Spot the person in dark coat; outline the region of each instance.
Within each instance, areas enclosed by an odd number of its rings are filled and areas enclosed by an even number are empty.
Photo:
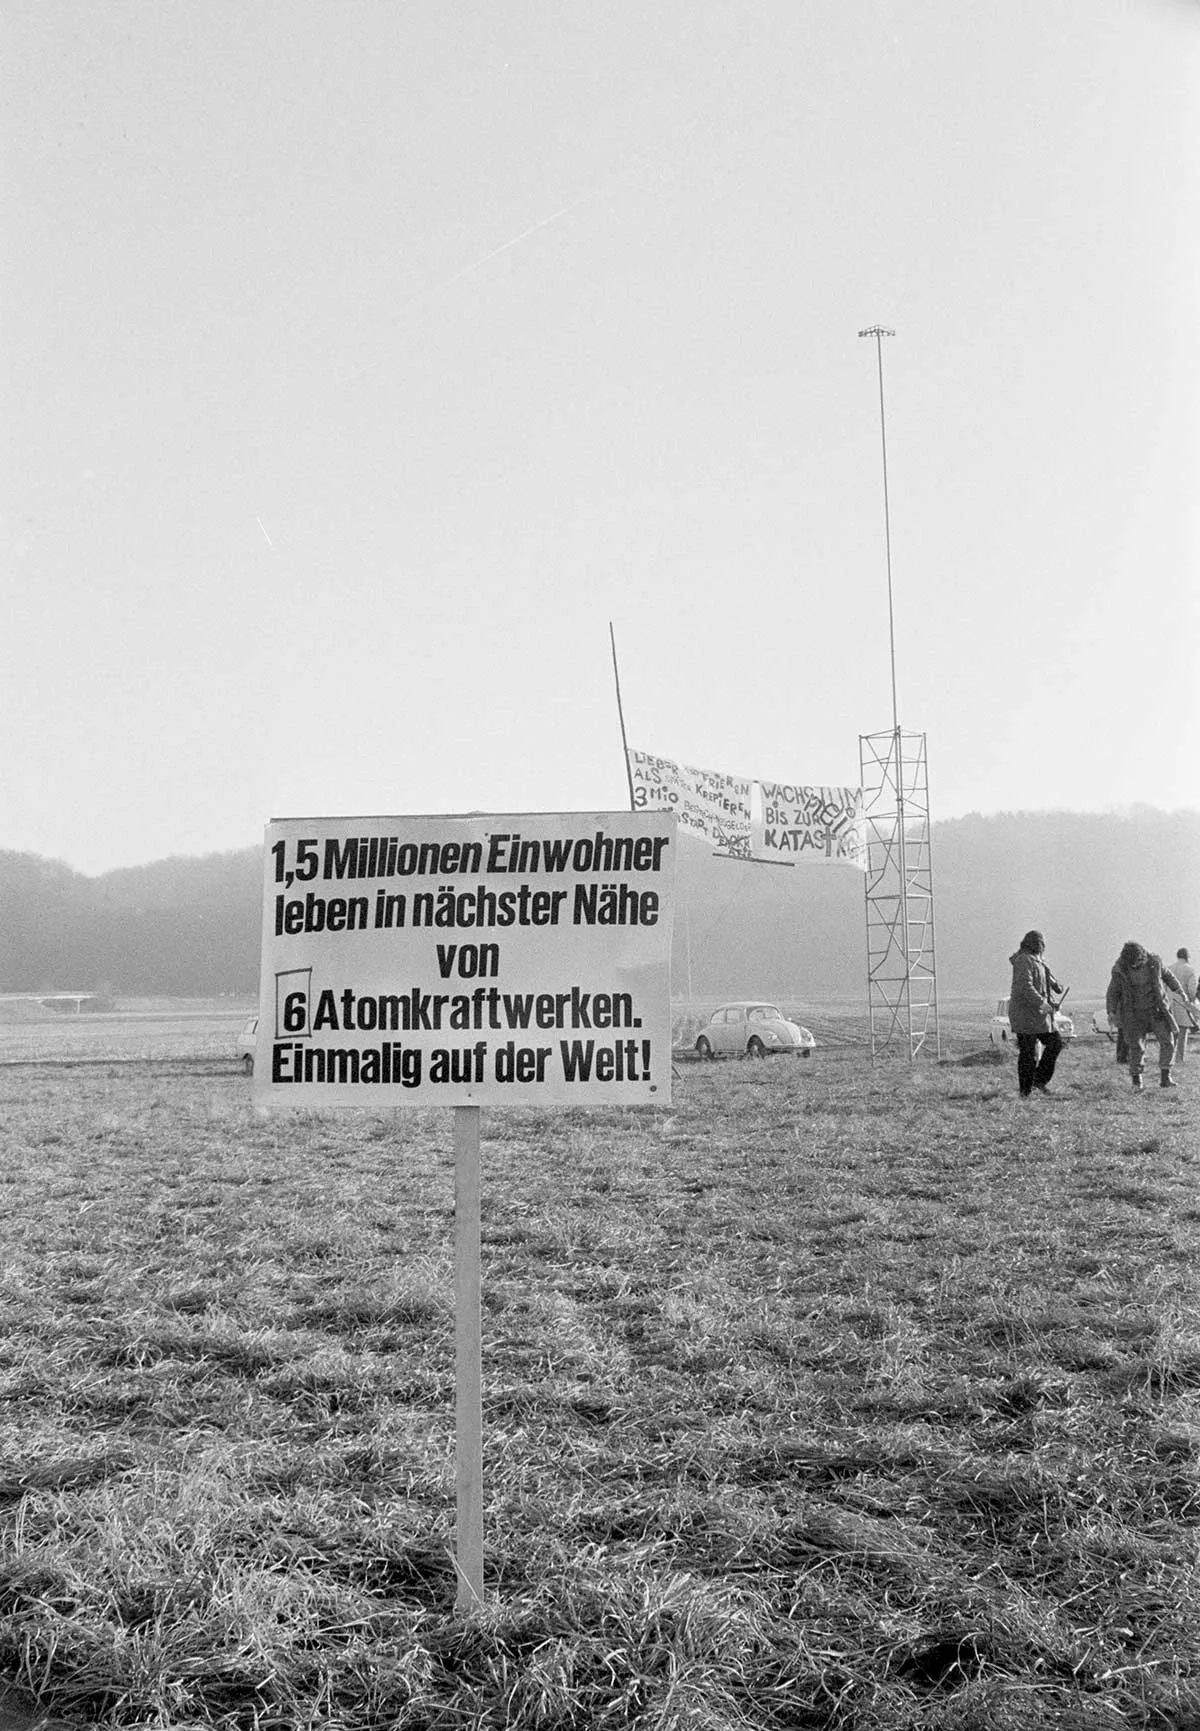
[[[1012,985],[1009,1002],[1009,1020],[1018,1048],[1018,1087],[1021,1098],[1029,1098],[1035,1088],[1046,1093],[1064,1043],[1054,1024],[1055,998],[1060,1002],[1064,992],[1044,961],[1045,941],[1042,932],[1034,930],[1025,934],[1018,950],[1009,958],[1012,966]]]
[[[1124,945],[1112,972],[1106,996],[1106,1012],[1126,1050],[1133,1088],[1141,1091],[1147,1037],[1152,1035],[1158,1040],[1160,1061],[1160,1085],[1165,1088],[1176,1087],[1172,1072],[1178,1026],[1172,1014],[1170,992],[1183,995],[1180,982],[1157,954],[1150,953],[1141,945],[1131,940]]]

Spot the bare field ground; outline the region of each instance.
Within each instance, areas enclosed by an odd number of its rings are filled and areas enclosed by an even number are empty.
[[[32,1004],[0,1005],[0,1064],[20,1062],[78,1063],[99,1060],[178,1060],[188,1062],[231,1057],[238,1031],[258,1006],[250,999],[185,1000],[175,999],[124,1000],[118,1007],[106,1013],[59,1011]]]
[[[178,1014],[88,1049],[59,1021],[23,1061],[0,1040],[0,1677],[67,1722],[93,1726],[287,1728],[826,1728],[830,1731],[1200,1726],[1200,1314],[1200,1062],[1177,1091],[1133,1094],[1103,1041],[1080,1041],[1064,1055],[1054,1097],[1018,1103],[1012,1062],[870,1067],[853,1026],[806,1062],[681,1064],[670,1110],[484,1112],[484,1360],[487,1608],[466,1620],[453,1615],[453,1182],[449,1112],[256,1122],[231,1050],[244,1008],[215,1014],[189,1053]],[[945,1040],[952,1060],[985,1044],[987,1004]]]
[[[237,1032],[258,1007],[252,999],[185,1000],[181,999],[123,1000],[118,1007],[104,1013],[57,1011],[34,1004],[0,1004],[0,1063],[43,1062],[75,1063],[138,1059],[195,1062],[232,1057]],[[777,1000],[785,1012],[812,1029],[822,1047],[837,1049],[868,1045],[870,1030],[865,1008],[858,1001],[803,1001],[785,997]],[[988,1045],[988,1022],[995,1008],[995,998],[961,998],[942,1003],[940,1018],[943,1052],[950,1056]],[[694,1042],[695,1033],[722,998],[676,999],[672,1008],[673,1038],[678,1049],[688,1051]],[[1089,1027],[1093,1001],[1072,1005],[1082,1035]]]

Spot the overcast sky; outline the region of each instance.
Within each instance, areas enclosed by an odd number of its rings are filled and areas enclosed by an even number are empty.
[[[4,91],[0,217],[5,403],[0,554],[0,848],[38,851],[86,871],[255,843],[271,815],[617,808],[627,803],[607,629],[615,626],[630,744],[708,768],[793,782],[857,782],[859,735],[891,727],[879,385],[869,324],[890,325],[884,370],[900,718],[928,736],[932,812],[1200,805],[1200,493],[1200,8],[1183,0],[441,0],[6,1],[0,20]]]

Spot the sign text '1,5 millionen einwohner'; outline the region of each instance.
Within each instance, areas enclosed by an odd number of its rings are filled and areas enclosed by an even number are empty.
[[[267,827],[259,1026],[255,1068],[256,1101],[266,1109],[356,1106],[669,1102],[671,1074],[669,977],[676,820],[661,813],[569,813],[559,814],[275,820]]]

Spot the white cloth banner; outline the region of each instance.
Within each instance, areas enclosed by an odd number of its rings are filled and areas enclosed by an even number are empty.
[[[672,811],[680,827],[712,843],[717,850],[735,857],[779,862],[840,864],[867,870],[867,853],[861,789],[850,786],[802,785],[753,780],[700,769],[631,749],[627,755],[635,809]]]
[[[752,816],[750,780],[701,769],[632,749],[627,752],[634,810],[663,810],[674,814],[681,828],[712,843],[720,851],[739,857],[750,857]]]
[[[804,786],[766,782],[755,784],[762,804],[756,811],[752,840],[752,857],[849,865],[865,872],[868,865],[861,788],[823,785]]]

